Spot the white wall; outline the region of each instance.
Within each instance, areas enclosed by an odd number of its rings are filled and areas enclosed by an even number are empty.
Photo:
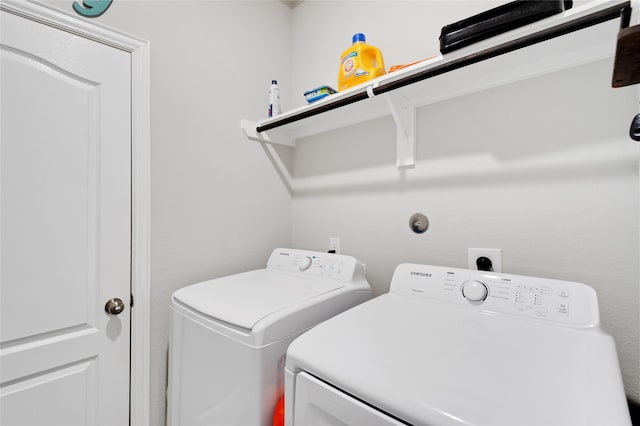
[[[612,60],[604,61],[450,100],[420,109],[417,114],[418,160],[415,170],[385,174],[395,163],[395,126],[389,117],[298,141],[293,160],[294,178],[317,178],[342,183],[296,194],[293,200],[293,245],[300,248],[326,249],[329,237],[341,237],[342,251],[366,261],[368,278],[378,293],[387,291],[393,269],[398,263],[409,262],[466,267],[467,247],[502,248],[504,272],[584,282],[594,287],[599,295],[602,324],[616,338],[627,394],[640,401],[639,346],[639,234],[638,145],[627,137],[629,122],[637,110],[637,88],[610,89]],[[413,61],[438,53],[438,35],[442,25],[492,6],[482,2],[332,2],[306,1],[293,10],[293,77],[296,94],[323,83],[335,83],[340,53],[349,45],[352,33],[365,32],[369,42],[382,49],[386,66]],[[426,213],[432,224],[427,234],[413,235],[407,224],[413,212]],[[380,181],[370,184],[350,184],[350,172],[366,172]],[[327,25],[309,32],[307,23],[317,16],[327,17]]]
[[[264,266],[272,248],[290,245],[290,197],[260,145],[246,140],[239,127],[240,118],[266,116],[269,84],[272,78],[279,79],[285,93],[290,71],[290,9],[281,2],[215,1],[132,1],[115,0],[105,14],[94,21],[151,41],[151,175],[152,182],[151,263],[151,425],[164,425],[166,372],[170,294],[180,287],[203,280]],[[72,0],[49,2],[62,9],[71,11]]]

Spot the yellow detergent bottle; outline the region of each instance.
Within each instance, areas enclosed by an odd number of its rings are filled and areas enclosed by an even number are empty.
[[[352,46],[344,51],[341,57],[340,69],[338,76],[338,91],[342,91],[359,84],[385,74],[385,69],[381,51],[376,47],[366,44],[364,34],[358,33],[353,36],[352,41]]]

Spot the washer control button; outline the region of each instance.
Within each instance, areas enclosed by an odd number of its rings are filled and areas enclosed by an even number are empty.
[[[560,302],[558,305],[558,312],[563,315],[568,315],[569,313],[569,303],[567,302]]]
[[[535,314],[539,316],[546,316],[548,312],[548,308],[544,306],[537,306],[534,310]]]
[[[480,302],[485,300],[488,294],[488,288],[483,282],[475,280],[468,280],[463,283],[462,288],[462,293],[465,298],[470,301],[475,302]]]

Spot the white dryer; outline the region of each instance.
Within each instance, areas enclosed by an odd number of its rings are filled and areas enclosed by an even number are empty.
[[[371,297],[371,290],[364,275],[364,265],[351,256],[287,249],[275,249],[270,257],[266,268],[208,281],[182,288],[173,294],[171,302],[172,313],[170,335],[168,399],[168,425],[225,425],[270,425],[276,403],[285,391],[283,373],[286,348],[293,339],[315,325]]]
[[[402,263],[395,271],[389,293],[366,302],[327,321],[295,340],[288,348],[285,373],[285,408],[287,425],[504,425],[629,425],[630,421],[614,340],[600,328],[597,298],[593,289],[583,284],[513,275]]]

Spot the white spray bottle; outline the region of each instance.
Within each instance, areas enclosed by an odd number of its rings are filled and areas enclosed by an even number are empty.
[[[277,80],[272,80],[271,85],[269,91],[269,110],[268,117],[273,117],[278,115],[281,113],[280,104],[280,91],[277,85]]]

